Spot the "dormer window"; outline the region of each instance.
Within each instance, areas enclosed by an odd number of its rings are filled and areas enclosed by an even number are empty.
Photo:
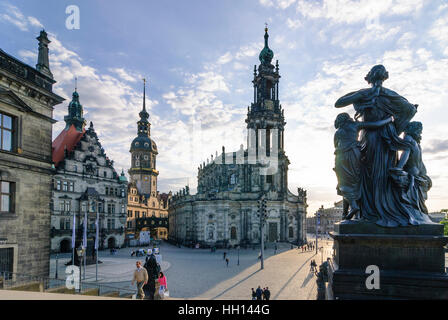
[[[146,142],[144,145],[145,147],[149,147],[149,143]]]

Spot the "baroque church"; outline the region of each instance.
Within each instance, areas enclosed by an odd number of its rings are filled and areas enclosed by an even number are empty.
[[[288,167],[290,163],[284,149],[284,129],[286,124],[282,107],[279,100],[279,81],[280,77],[278,59],[274,67],[272,60],[274,55],[268,44],[268,31],[266,27],[264,36],[265,44],[259,55],[260,65],[254,68],[253,86],[254,90],[254,100],[248,108],[246,121],[247,127],[247,150],[242,147],[237,152],[227,152],[222,146],[222,154],[208,160],[199,166],[197,194],[191,195],[188,186],[173,196],[169,206],[169,241],[190,245],[198,243],[202,246],[230,246],[259,244],[262,224],[258,210],[259,201],[263,196],[266,200],[267,216],[264,225],[265,242],[288,242],[298,244],[306,242],[306,218],[307,198],[305,190],[298,188],[298,195],[293,194],[288,188]]]
[[[149,114],[146,109],[146,80],[144,80],[143,95],[143,108],[139,114],[140,119],[137,123],[137,137],[132,141],[130,149],[131,157],[131,167],[128,171],[130,179],[128,187],[128,204],[126,232],[129,240],[139,238],[140,231],[149,231],[152,237],[158,239],[167,239],[168,233],[168,203],[172,193],[159,193],[157,190],[157,180],[159,172],[156,168],[156,158],[158,154],[157,146],[150,134],[151,124],[149,121]]]
[[[106,154],[95,131],[92,121],[86,131],[86,122],[83,116],[83,107],[80,102],[78,93],[75,89],[68,107],[68,114],[64,118],[66,126],[52,143],[55,172],[53,179],[51,211],[51,252],[71,252],[71,242],[73,223],[75,219],[76,239],[76,248],[80,246],[83,235],[84,218],[87,213],[87,253],[93,254],[94,241],[96,234],[96,220],[99,215],[99,249],[120,247],[124,245],[127,198],[127,180],[123,171],[120,176],[113,167],[114,163]]]

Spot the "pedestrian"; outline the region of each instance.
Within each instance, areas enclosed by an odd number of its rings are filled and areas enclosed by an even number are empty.
[[[164,272],[160,272],[159,275],[158,281],[160,286],[159,289],[159,296],[162,298],[164,298],[164,295],[167,290],[168,290],[167,286],[167,282],[166,277],[163,273]]]
[[[223,260],[227,259],[226,258],[226,254],[227,254],[225,250],[223,253]]]
[[[262,291],[262,300],[266,300],[265,293],[266,288],[263,288]]]
[[[314,272],[314,262],[313,264],[314,260],[313,259],[310,263],[310,272]]]
[[[276,254],[277,250],[277,244],[275,244],[274,250],[274,254]]]
[[[256,300],[256,293],[254,289],[255,288],[251,288],[252,292],[252,300]]]
[[[262,290],[260,286],[259,285],[256,291],[256,300],[262,300]]]
[[[226,263],[227,268],[229,264],[229,259],[227,258],[225,259]]]
[[[270,300],[270,294],[271,294],[269,289],[267,286],[265,290],[264,289],[265,300]]]
[[[142,261],[137,261],[136,264],[137,269],[134,272],[133,278],[131,282],[133,286],[135,281],[137,285],[137,299],[143,299],[145,296],[143,289],[143,286],[147,284],[148,280],[148,274],[145,268],[142,267],[141,262]]]

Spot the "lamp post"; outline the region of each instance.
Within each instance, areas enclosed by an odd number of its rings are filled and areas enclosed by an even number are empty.
[[[260,234],[261,238],[260,240],[261,250],[260,259],[261,265],[261,269],[264,269],[264,227],[266,220],[267,216],[266,203],[265,194],[263,194],[258,202],[259,205],[258,214],[260,218]]]
[[[80,269],[79,286],[79,292],[82,292],[82,280],[81,282],[82,276],[81,277],[82,272],[82,265],[84,258],[84,254],[85,250],[81,245],[77,250],[78,257],[80,257]]]
[[[55,277],[57,280],[58,276],[58,254],[56,254],[56,264]]]
[[[318,227],[320,224],[320,211],[317,211],[316,214],[316,255],[318,252]]]
[[[237,248],[238,250],[238,259],[237,264],[239,267],[240,263],[240,246],[239,244]]]

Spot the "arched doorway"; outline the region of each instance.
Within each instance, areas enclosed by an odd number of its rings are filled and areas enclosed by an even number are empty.
[[[71,241],[67,239],[63,239],[60,243],[60,252],[63,253],[67,253],[71,252]]]
[[[115,248],[116,246],[116,241],[114,237],[109,237],[108,242],[108,246],[109,250],[111,248]]]
[[[289,238],[293,238],[294,236],[294,231],[292,226],[290,226],[289,229]]]
[[[237,230],[235,226],[232,226],[230,230],[231,238],[230,236],[231,240],[237,240]]]

